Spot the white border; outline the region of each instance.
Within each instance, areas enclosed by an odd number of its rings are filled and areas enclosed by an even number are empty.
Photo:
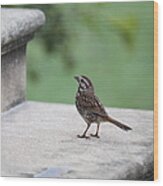
[[[48,186],[53,186],[57,185],[64,186],[77,186],[75,185],[84,186],[96,186],[98,185],[103,186],[114,185],[112,186],[126,185],[130,186],[135,185],[141,185],[145,186],[148,185],[159,185],[159,186],[163,185],[163,171],[162,166],[163,166],[162,162],[163,156],[163,148],[161,148],[162,144],[161,145],[162,138],[163,138],[161,134],[163,131],[163,126],[162,128],[163,122],[163,114],[160,114],[163,110],[163,100],[161,96],[163,95],[163,86],[160,85],[163,84],[163,39],[162,35],[163,31],[163,0],[156,0],[157,3],[158,1],[159,6],[159,180],[155,182],[151,182],[129,181],[125,181],[95,180],[83,180],[77,179],[71,180],[73,179],[46,179],[16,178],[0,178],[0,185],[5,186],[35,186],[44,186],[48,183]],[[1,4],[37,4],[54,3],[77,2],[121,2],[124,0],[71,0],[47,0],[49,1],[41,0],[22,0],[24,1],[18,0],[1,0]],[[134,0],[128,0],[128,2],[132,2]]]
[[[75,3],[74,2],[78,3],[91,2],[132,2],[139,1],[137,2],[144,1],[153,1],[151,0],[46,0],[48,1],[44,0],[22,0],[24,1],[18,0],[1,0],[1,4],[37,4],[35,3],[41,4],[56,3],[73,3],[71,2]],[[156,2],[158,2],[161,0],[156,0]]]

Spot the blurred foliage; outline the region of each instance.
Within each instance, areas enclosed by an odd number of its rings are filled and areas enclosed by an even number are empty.
[[[149,109],[153,109],[153,2],[135,2],[127,3],[74,3],[62,4],[14,5],[5,7],[28,8],[35,8],[40,9],[45,13],[46,19],[46,23],[36,35],[34,40],[28,46],[28,99],[54,102],[73,103],[75,86],[72,78],[74,74],[84,74],[89,76],[94,82],[98,92],[99,97],[102,97],[105,104],[109,106],[138,108]]]
[[[112,16],[108,16],[108,13],[103,13],[103,9],[110,6],[108,3],[96,3],[94,4],[67,4],[66,6],[58,4],[43,4],[45,5],[40,4],[34,5],[35,4],[29,5],[16,5],[2,6],[5,7],[28,8],[34,8],[42,10],[45,14],[46,18],[46,25],[42,29],[42,31],[38,33],[38,36],[42,41],[45,48],[48,53],[58,52],[62,57],[62,59],[68,69],[72,69],[75,65],[75,59],[73,55],[73,51],[69,45],[76,41],[77,43],[77,38],[79,33],[72,31],[76,26],[75,24],[80,24],[86,27],[96,34],[99,38],[105,36],[104,29],[117,32],[121,38],[127,46],[127,47],[132,48],[134,44],[135,35],[133,31],[134,30],[138,29],[138,22],[137,17],[131,16],[128,17],[128,15],[123,18],[119,18],[117,19]],[[74,27],[69,27],[69,22],[74,22]]]
[[[127,16],[127,18],[121,20],[117,19],[118,20],[110,19],[109,21],[113,27],[114,29],[115,27],[115,32],[116,32],[120,35],[122,39],[129,49],[134,47],[134,42],[136,38],[136,34],[135,33],[138,29],[139,25],[138,24],[138,19],[135,17],[131,15],[132,16],[128,15],[130,16]]]

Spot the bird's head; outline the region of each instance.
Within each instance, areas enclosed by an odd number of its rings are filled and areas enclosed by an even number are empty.
[[[81,92],[84,91],[92,91],[93,93],[94,89],[93,85],[91,81],[88,77],[87,77],[83,75],[79,76],[75,76],[73,77],[77,80],[79,87],[78,87]]]

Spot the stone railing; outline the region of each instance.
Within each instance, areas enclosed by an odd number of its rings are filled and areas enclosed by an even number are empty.
[[[1,28],[1,83],[2,81],[1,90],[2,88],[1,95],[1,107],[2,111],[5,111],[19,103],[25,100],[26,76],[26,48],[27,42],[33,38],[35,32],[43,25],[45,21],[45,17],[43,13],[39,10],[23,9],[11,9],[1,8],[1,23],[2,21]]]

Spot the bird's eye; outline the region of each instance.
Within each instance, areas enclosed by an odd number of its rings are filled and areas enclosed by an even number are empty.
[[[84,83],[84,81],[85,80],[81,79],[81,82]]]

